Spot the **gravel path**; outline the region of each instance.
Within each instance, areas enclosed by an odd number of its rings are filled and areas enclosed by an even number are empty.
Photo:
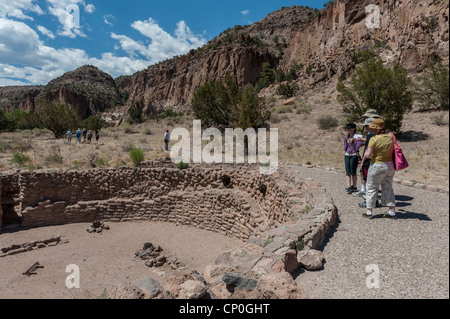
[[[332,196],[338,209],[338,221],[335,229],[320,249],[324,252],[326,261],[322,270],[300,273],[296,280],[303,287],[310,299],[342,299],[351,298],[364,299],[421,298],[449,298],[449,195],[406,187],[398,184],[393,185],[398,202],[399,220],[389,220],[381,218],[381,214],[387,212],[387,208],[375,209],[376,217],[370,221],[360,215],[365,211],[356,205],[363,200],[344,193],[345,179],[344,174],[318,169],[309,169],[298,166],[292,166],[293,170],[299,172],[302,176],[312,178],[321,183]],[[379,288],[368,288],[366,282],[374,283],[377,267],[379,271]],[[368,265],[377,265],[367,270]]]

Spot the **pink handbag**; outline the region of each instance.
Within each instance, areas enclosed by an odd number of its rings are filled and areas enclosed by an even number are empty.
[[[395,137],[392,133],[389,134],[391,134],[393,138],[394,148],[394,164],[396,171],[404,170],[410,166],[404,154],[403,153],[402,149],[399,145]]]

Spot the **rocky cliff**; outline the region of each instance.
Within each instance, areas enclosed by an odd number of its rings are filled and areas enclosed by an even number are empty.
[[[234,75],[240,85],[253,84],[259,79],[263,63],[268,62],[274,67],[289,71],[296,66],[299,85],[306,90],[338,76],[347,77],[358,63],[358,53],[369,50],[374,51],[388,63],[397,62],[411,72],[419,71],[431,58],[438,57],[448,62],[449,54],[449,2],[442,0],[339,0],[331,1],[321,10],[298,6],[283,8],[270,14],[260,21],[248,26],[236,26],[225,31],[204,46],[185,55],[162,62],[130,76],[123,76],[113,80],[110,76],[91,66],[83,67],[52,81],[45,87],[0,88],[0,105],[8,111],[18,108],[30,111],[40,105],[37,101],[45,99],[62,101],[74,105],[83,117],[105,110],[116,105],[121,106],[114,112],[124,115],[131,106],[139,103],[147,114],[169,107],[176,109],[188,109],[190,101],[196,89],[207,81],[220,79],[229,74]]]
[[[49,101],[55,101],[67,103],[77,109],[79,114],[83,119],[116,106],[121,101],[121,96],[112,77],[94,66],[87,65],[70,72],[69,72],[51,81],[45,86],[6,87],[0,88],[0,105],[8,112],[18,109],[26,111],[34,111]]]
[[[418,1],[414,0],[342,0],[329,3],[317,18],[299,27],[285,51],[280,65],[286,69],[295,62],[305,66],[302,75],[303,84],[311,86],[335,76],[346,76],[355,66],[355,56],[362,50],[374,49],[385,62],[397,62],[411,72],[419,71],[431,58],[438,57],[448,62],[449,54],[449,2],[437,0]]]

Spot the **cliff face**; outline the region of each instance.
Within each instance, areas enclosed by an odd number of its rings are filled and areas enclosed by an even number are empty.
[[[352,55],[360,49],[376,49],[385,62],[397,62],[409,71],[414,72],[419,70],[433,57],[439,57],[444,60],[448,61],[449,53],[449,28],[448,24],[449,10],[449,1],[383,0],[376,1],[364,0],[341,0],[330,3],[320,16],[309,23],[299,27],[285,51],[281,66],[285,68],[294,63],[303,64],[308,70],[307,74],[303,73],[302,78],[305,85],[314,85],[335,75],[344,76],[355,67]],[[369,5],[375,5],[379,11],[378,20],[376,11],[366,11]],[[374,27],[378,21],[380,26]]]
[[[51,81],[45,86],[15,87],[8,87],[0,88],[0,105],[8,112],[18,109],[26,111],[34,111],[48,102],[61,102],[66,103],[75,108],[83,119],[113,107],[121,98],[113,78],[104,72],[93,66],[84,66],[76,70],[67,73],[62,76]]]
[[[230,28],[201,48],[193,50],[186,55],[150,67],[146,70],[132,76],[131,81],[121,80],[122,89],[128,91],[130,96],[127,104],[128,108],[137,103],[141,104],[147,113],[164,108],[187,109],[196,89],[208,81],[222,79],[228,74],[234,75],[237,79],[239,85],[250,83],[254,84],[259,79],[263,63],[268,62],[273,65],[278,64],[282,54],[298,25],[308,21],[314,13],[313,9],[295,6],[289,8],[284,8],[269,15],[264,19],[250,26]]]
[[[108,75],[92,66],[85,66],[52,81],[45,87],[0,88],[0,106],[9,111],[15,109],[32,110],[38,107],[44,99],[65,102],[76,107],[83,118],[119,105],[115,111],[116,115],[126,116],[127,110],[137,103],[144,107],[144,112],[148,114],[169,107],[176,109],[189,109],[189,104],[197,88],[209,80],[218,80],[229,74],[236,76],[239,85],[258,82],[263,63],[268,62],[274,67],[289,71],[294,65],[302,66],[297,72],[299,85],[304,88],[311,88],[319,83],[340,76],[347,77],[356,65],[355,56],[362,50],[373,49],[386,62],[397,62],[411,72],[419,71],[431,58],[436,57],[449,61],[449,2],[442,0],[338,0],[329,3],[325,9],[320,10],[297,6],[281,9],[270,14],[265,18],[249,26],[237,26],[227,30],[204,46],[187,54],[152,66],[131,76],[122,76],[114,80]],[[368,27],[366,21],[379,22],[378,26]],[[372,4],[378,12],[366,10]]]

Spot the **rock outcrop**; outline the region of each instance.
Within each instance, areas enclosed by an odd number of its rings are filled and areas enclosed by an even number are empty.
[[[62,102],[72,106],[77,110],[81,118],[83,119],[116,106],[122,98],[112,77],[94,66],[87,65],[70,72],[69,72],[51,81],[45,86],[5,87],[0,89],[0,104],[6,112],[10,112],[17,109],[25,111],[33,111],[41,107],[48,102]]]

